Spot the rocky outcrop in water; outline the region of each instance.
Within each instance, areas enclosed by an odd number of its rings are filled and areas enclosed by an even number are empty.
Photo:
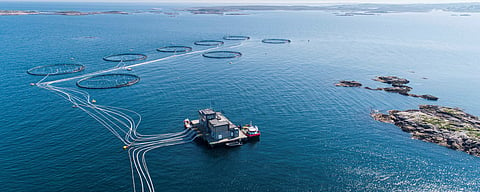
[[[340,83],[335,84],[335,86],[348,87],[360,87],[363,85],[359,82],[355,81],[350,81],[344,80],[342,81],[338,82]]]
[[[397,77],[395,76],[379,76],[372,80],[377,81],[384,83],[395,85],[399,85],[408,84],[410,81],[406,79]]]
[[[434,101],[438,100],[438,97],[437,97],[430,95],[420,95],[420,97],[428,100],[436,100]],[[413,95],[412,93],[411,95]],[[417,94],[416,96],[418,96]]]
[[[420,105],[419,110],[408,110],[404,111],[392,110],[385,114],[375,112],[370,114],[374,119],[382,122],[394,124],[402,129],[402,130],[411,134],[413,138],[438,144],[452,149],[466,152],[466,153],[480,157],[480,122],[479,118],[470,114],[466,113],[460,109],[456,108],[445,107],[434,105]]]
[[[413,94],[409,93],[413,88],[404,84],[409,84],[410,81],[404,78],[400,78],[396,76],[379,76],[372,80],[388,84],[390,84],[392,87],[379,88],[363,87],[364,89],[373,90],[383,90],[383,91],[396,93],[407,96],[422,98],[429,100],[438,100],[438,97],[426,94],[427,95],[421,95]],[[363,85],[359,82],[355,81],[348,81],[344,80],[334,85],[337,85],[335,86],[348,87],[360,87]]]

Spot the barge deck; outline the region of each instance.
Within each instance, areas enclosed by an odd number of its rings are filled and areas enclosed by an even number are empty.
[[[217,112],[211,109],[204,109],[199,111],[199,119],[190,121],[191,129],[196,130],[199,134],[203,141],[207,143],[211,147],[224,145],[226,146],[238,146],[247,141],[249,137],[242,131],[240,127],[234,124],[226,117],[220,112]],[[187,118],[185,121],[189,121]],[[235,143],[235,145],[230,144]]]

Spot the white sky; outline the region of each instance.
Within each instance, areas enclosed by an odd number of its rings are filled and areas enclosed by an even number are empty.
[[[0,0],[0,2],[5,1],[18,1],[41,2],[113,2],[136,3],[140,2],[163,3],[218,3],[241,4],[311,4],[334,3],[386,3],[390,4],[415,3],[451,3],[474,2],[480,2],[480,0]]]

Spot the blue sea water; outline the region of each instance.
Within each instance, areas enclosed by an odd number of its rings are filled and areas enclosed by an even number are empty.
[[[235,123],[254,122],[262,131],[262,141],[231,149],[210,149],[194,143],[156,149],[147,154],[149,169],[157,191],[464,191],[479,191],[479,158],[430,143],[415,140],[395,126],[374,121],[369,116],[369,110],[412,109],[421,104],[436,104],[462,108],[475,115],[480,115],[478,96],[480,48],[478,13],[468,17],[453,17],[443,12],[388,14],[375,16],[338,17],[326,12],[304,11],[268,11],[239,16],[193,15],[183,12],[175,17],[157,14],[66,16],[0,16],[0,71],[2,76],[1,103],[0,191],[132,191],[130,164],[122,143],[96,121],[55,94],[28,84],[41,78],[27,75],[24,71],[35,66],[73,61],[86,65],[85,73],[110,68],[116,65],[102,60],[103,56],[132,51],[147,54],[151,60],[167,56],[154,50],[165,45],[191,45],[196,51],[203,48],[192,45],[195,40],[220,39],[225,35],[247,35],[252,38],[238,47],[221,49],[241,52],[244,56],[231,60],[208,59],[196,54],[153,63],[135,68],[133,73],[141,77],[140,83],[126,88],[88,91],[100,104],[127,108],[138,112],[144,116],[139,131],[146,134],[181,132],[183,118],[195,118],[197,110],[211,106],[222,111]],[[369,80],[378,75],[396,75],[410,79],[413,93],[437,95],[441,100],[435,102],[393,94],[353,88],[338,88],[332,84],[343,79],[357,80],[373,88],[382,84]],[[56,4],[2,3],[2,9],[49,10],[89,10],[89,4]],[[95,4],[94,10],[141,10],[166,5],[123,5]],[[260,43],[262,38],[289,38],[293,43],[276,45]],[[75,89],[75,81],[68,81],[57,85]]]

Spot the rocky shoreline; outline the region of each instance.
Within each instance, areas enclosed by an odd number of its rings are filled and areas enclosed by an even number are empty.
[[[388,114],[384,114],[377,112],[372,112],[371,115],[374,119],[382,122],[394,124],[402,129],[402,130],[411,134],[413,138],[425,141],[430,142],[456,150],[463,151],[469,154],[480,157],[480,122],[479,118],[470,114],[466,113],[462,110],[457,108],[444,107],[435,105],[420,105],[418,110],[405,110],[407,111],[392,110],[388,111]]]
[[[402,78],[401,78],[394,76],[379,76],[372,80],[388,84],[389,84],[393,87],[377,88],[363,87],[364,89],[373,90],[383,90],[383,91],[396,93],[407,96],[423,98],[429,100],[438,100],[438,97],[433,96],[428,94],[421,95],[413,94],[409,93],[413,88],[406,85],[410,82],[409,80]],[[361,87],[362,85],[360,82],[354,81],[343,80],[338,83],[334,85],[336,86],[345,87]]]

